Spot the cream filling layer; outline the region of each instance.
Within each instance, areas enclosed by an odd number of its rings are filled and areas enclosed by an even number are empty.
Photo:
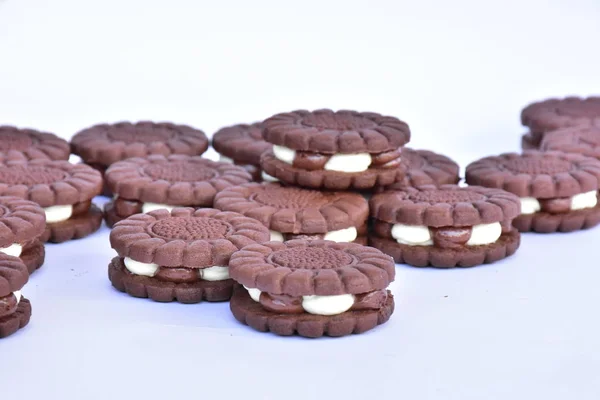
[[[311,314],[328,316],[341,314],[349,310],[354,304],[355,300],[355,296],[351,294],[341,294],[343,295],[322,296],[314,295],[306,296],[302,296],[302,307],[306,312]],[[261,291],[255,288],[249,288],[244,285],[250,296],[255,302],[259,302]]]
[[[62,222],[68,220],[72,216],[73,210],[73,205],[59,205],[55,206],[44,208],[47,223],[53,223]]]
[[[350,227],[344,229],[333,231],[327,232],[324,236],[323,240],[328,240],[338,242],[351,242],[357,239],[358,233],[356,227]],[[276,241],[283,242],[284,238],[282,233],[276,231],[270,230],[270,241]]]
[[[17,257],[21,255],[23,249],[22,245],[18,244],[13,244],[9,246],[4,248],[0,248],[0,252],[1,252],[10,256]]]
[[[149,213],[149,212],[161,209],[165,209],[169,211],[169,212],[176,207],[171,205],[156,203],[142,203],[142,212],[145,213]]]
[[[17,303],[18,304],[20,303],[22,296],[21,291],[14,291],[12,294],[16,297]]]
[[[280,181],[276,178],[270,175],[263,171],[261,173],[261,177],[263,181],[268,182],[277,182]]]
[[[219,160],[220,162],[224,162],[232,164],[234,163],[234,161],[233,159],[221,154],[219,154]]]
[[[571,211],[593,208],[598,204],[598,191],[591,191],[589,192],[583,193],[575,195],[570,198],[571,203],[570,208]],[[521,204],[521,214],[529,215],[541,211],[541,206],[539,200],[532,197],[520,198]]]
[[[391,230],[392,237],[399,243],[411,246],[429,246],[433,245],[433,239],[430,231],[427,226],[394,224]],[[466,245],[471,246],[495,243],[500,237],[502,233],[501,223],[497,222],[496,223],[476,225],[472,227],[471,236]]]
[[[124,264],[127,270],[131,272],[132,274],[144,276],[153,277],[157,274],[160,267],[158,264],[152,263],[144,263],[136,261],[128,257],[124,257]],[[211,267],[197,270],[200,279],[208,281],[220,281],[229,279],[229,267],[221,266],[213,266]]]
[[[326,163],[324,167],[325,170],[351,173],[362,172],[367,170],[371,164],[372,158],[369,153],[358,153],[354,154],[333,154]],[[289,164],[293,164],[296,156],[296,151],[292,149],[282,146],[274,145],[273,150],[274,156],[281,161]]]

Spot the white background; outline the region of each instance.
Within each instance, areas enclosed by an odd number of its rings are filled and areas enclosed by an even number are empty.
[[[0,0],[0,122],[52,131],[66,138],[85,126],[104,121],[151,119],[188,123],[211,133],[223,125],[259,120],[277,112],[301,108],[344,108],[392,114],[410,123],[413,132],[412,147],[444,152],[464,164],[480,156],[519,149],[519,110],[530,101],[552,96],[600,93],[600,4],[597,0],[483,1],[347,1],[61,0]],[[597,250],[600,230],[561,235],[526,235],[516,256],[498,264],[466,270],[441,271],[400,266],[394,286],[398,309],[388,324],[368,334],[340,339],[307,340],[256,333],[234,321],[226,304],[167,305],[131,298],[112,290],[105,273],[111,256],[107,228],[85,240],[47,247],[47,264],[33,276],[23,293],[33,301],[34,315],[29,328],[0,343],[0,399],[143,399],[224,398],[296,400],[325,399],[597,399],[600,395],[600,337]]]

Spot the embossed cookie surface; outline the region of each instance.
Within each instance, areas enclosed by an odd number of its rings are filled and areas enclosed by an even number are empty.
[[[368,203],[360,194],[345,192],[326,192],[283,186],[277,183],[265,184],[250,183],[229,188],[224,190],[215,197],[215,208],[227,211],[234,211],[256,219],[271,229],[279,232],[296,233],[323,233],[364,224],[368,215]]]
[[[523,125],[527,126],[535,133],[543,133],[552,130],[567,127],[580,126],[593,126],[600,127],[600,97],[590,97],[586,98],[571,97],[562,99],[551,99],[531,104],[523,109],[521,114],[521,118]]]
[[[263,140],[262,131],[263,127],[262,123],[255,123],[253,124],[242,124],[229,127],[223,128],[215,133],[212,139],[212,144],[216,151],[221,154],[232,159],[238,163],[245,163],[253,165],[259,165],[261,154],[265,151],[270,149],[273,145]]]
[[[252,178],[248,172],[242,168],[228,163],[216,162],[197,156],[172,155],[168,157],[154,155],[143,158],[134,158],[115,163],[107,170],[105,175],[109,188],[120,197],[124,199],[173,205],[194,206],[212,206],[214,196],[220,191],[231,186],[250,182]]]
[[[44,210],[36,203],[15,197],[8,196],[0,197],[0,248],[4,248],[14,244],[32,241],[43,233],[46,225]]]
[[[28,271],[23,263],[19,258],[10,256],[0,252],[0,297],[8,296],[10,294],[23,288],[28,281],[29,277]]]
[[[504,189],[521,197],[549,198],[568,197],[591,191],[598,190],[600,179],[600,161],[578,154],[570,154],[558,152],[547,152],[527,151],[522,154],[510,153],[484,158],[469,165],[466,170],[466,180],[468,184]]]
[[[84,164],[71,164],[66,161],[33,160],[29,161],[4,163],[0,164],[0,196],[14,196],[33,201],[43,207],[49,207],[55,205],[69,205],[89,200],[100,193],[102,186],[102,178],[99,172]]]
[[[21,129],[11,126],[0,126],[0,161],[10,161],[35,159],[58,160],[68,160],[70,153],[70,148],[68,143],[64,140],[53,134],[29,129]]]
[[[540,149],[544,151],[561,151],[569,153],[576,153],[595,158],[600,159],[600,127],[580,127],[578,128],[564,128],[546,133],[543,138],[540,145]]]
[[[200,155],[208,149],[208,139],[202,131],[188,126],[169,123],[156,123],[143,121],[136,123],[122,122],[111,125],[103,124],[88,128],[76,134],[71,141],[73,152],[89,163],[96,163],[104,165],[109,165],[117,161],[133,157],[142,157],[153,154],[169,155],[171,154]]]
[[[395,268],[392,258],[373,248],[351,243],[338,243],[318,240],[314,241],[294,240],[284,243],[270,242],[260,245],[248,246],[233,255],[230,261],[230,276],[243,285],[274,294],[285,294],[293,296],[355,294],[384,289],[395,279]]]
[[[192,268],[204,268],[214,266],[227,266],[230,255],[246,245],[269,241],[269,230],[259,222],[236,213],[207,209],[175,208],[171,213],[166,210],[159,210],[146,214],[138,214],[117,223],[110,235],[111,245],[121,257],[130,257],[137,261],[147,263],[155,263],[161,266],[182,266]]]
[[[520,211],[520,199],[512,194],[502,190],[471,186],[472,187],[460,187],[456,185],[443,185],[438,188],[434,186],[422,186],[418,188],[409,187],[375,195],[370,199],[371,215],[375,219],[391,223],[398,223],[412,225],[422,225],[432,227],[457,226],[470,226],[510,220],[517,216]]]
[[[392,189],[401,188],[407,185],[414,186],[431,185],[456,184],[459,180],[459,168],[458,164],[446,156],[425,150],[416,150],[404,147],[401,152],[403,163],[407,165],[406,176],[405,180],[389,186],[388,189]]]

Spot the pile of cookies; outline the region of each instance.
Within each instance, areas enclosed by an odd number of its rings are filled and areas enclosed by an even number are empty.
[[[600,222],[600,206],[597,201],[600,179],[600,98],[569,98],[535,103],[522,110],[522,122],[532,131],[522,136],[523,154],[507,153],[478,160],[466,167],[465,182],[460,186],[459,166],[450,158],[430,151],[406,148],[412,135],[408,124],[394,117],[353,111],[303,110],[278,114],[258,123],[237,125],[221,129],[209,139],[202,131],[185,125],[147,122],[97,125],[77,133],[69,143],[52,134],[0,126],[0,251],[0,318],[0,338],[26,326],[32,313],[30,303],[19,294],[31,274],[44,263],[44,244],[83,238],[99,229],[103,218],[111,229],[109,242],[116,253],[107,270],[113,287],[132,296],[163,302],[229,301],[233,317],[259,331],[308,337],[341,336],[368,331],[388,321],[394,310],[394,297],[388,288],[395,278],[395,263],[424,267],[469,267],[498,261],[518,251],[521,232],[566,232],[593,227]],[[100,193],[111,197],[101,212],[92,201]],[[210,145],[221,155],[218,162],[201,157]],[[67,162],[71,152],[83,160],[77,164]]]

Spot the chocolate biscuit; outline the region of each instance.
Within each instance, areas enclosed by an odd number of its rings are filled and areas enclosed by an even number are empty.
[[[216,162],[197,156],[172,155],[167,157],[156,155],[143,158],[134,158],[112,164],[105,175],[109,188],[118,197],[107,204],[107,222],[110,224],[134,214],[142,212],[144,203],[161,204],[171,206],[202,207],[211,207],[215,196],[218,192],[232,186],[250,182],[252,178],[249,173],[241,167],[222,162]]]
[[[345,229],[356,229],[354,240],[366,236],[366,224],[369,210],[367,201],[360,194],[345,192],[324,192],[285,186],[277,183],[249,183],[243,185],[231,187],[224,190],[215,197],[215,208],[225,211],[233,211],[255,219],[271,230],[282,234],[284,239],[290,239],[311,236],[311,239],[323,239],[328,233]]]
[[[565,128],[547,132],[540,144],[540,150],[545,151],[560,151],[568,153],[575,153],[594,158],[600,159],[600,127],[577,127],[573,128]]]
[[[455,184],[459,182],[459,165],[451,159],[443,155],[426,150],[416,150],[404,147],[402,151],[403,162],[407,165],[405,180],[395,183],[387,188],[392,190],[406,186],[413,186],[434,185],[438,186],[446,184]]]
[[[79,238],[83,232],[90,233],[98,229],[98,210],[93,206],[91,201],[93,197],[100,193],[102,186],[102,179],[99,173],[87,165],[81,164],[75,165],[65,161],[32,160],[34,161],[12,162],[0,164],[0,196],[13,196],[32,201],[43,207],[46,215],[46,232],[42,238],[60,243],[66,237]]]
[[[574,97],[568,97],[563,99],[550,99],[539,102],[532,103],[523,109],[521,115],[521,121],[523,125],[529,127],[533,136],[540,139],[546,132],[557,129],[582,125],[600,127],[600,97],[590,97],[586,98]]]
[[[526,133],[521,136],[521,148],[524,150],[535,150],[539,148],[541,139],[539,136],[535,136],[529,132],[530,133]]]
[[[559,231],[564,232],[588,228],[597,224],[599,220],[600,207],[597,203],[597,193],[600,186],[600,160],[573,153],[528,151],[522,154],[510,153],[484,158],[474,162],[467,167],[466,174],[467,183],[471,184],[503,189],[520,197],[522,205],[521,215],[514,220],[514,226],[523,232],[528,231],[547,233]]]
[[[0,126],[0,162],[31,160],[35,159],[56,160],[68,160],[70,155],[70,147],[68,142],[51,133],[43,132],[31,129],[20,129],[13,126],[6,126]]]
[[[408,187],[375,195],[370,200],[371,215],[373,219],[373,235],[368,239],[371,245],[392,256],[396,262],[420,267],[429,266],[442,268],[459,267],[468,267],[497,261],[513,254],[520,244],[520,234],[510,226],[512,221],[519,213],[520,207],[519,199],[514,195],[505,191],[474,186],[462,188],[456,185],[443,185],[439,187],[432,186]]]
[[[228,265],[231,255],[244,246],[268,241],[269,236],[268,229],[254,219],[245,217],[240,214],[212,209],[175,208],[170,212],[164,209],[154,211],[147,214],[137,214],[117,223],[110,235],[111,245],[119,255],[109,264],[109,277],[114,287],[135,297],[148,297],[156,301],[176,301],[188,303],[198,302],[202,300],[215,301],[225,301],[231,296],[233,281],[229,278]]]
[[[395,278],[395,265],[390,257],[373,248],[351,243],[337,243],[319,240],[310,241],[294,240],[283,243],[270,242],[259,245],[250,245],[233,254],[230,261],[230,276],[246,288],[236,287],[230,306],[235,318],[259,331],[269,331],[279,335],[291,335],[296,334],[307,337],[340,336],[364,332],[386,322],[390,317],[394,308],[393,295],[386,289]]]
[[[4,338],[13,334],[28,324],[31,316],[31,306],[28,300],[20,296],[19,292],[27,282],[29,277],[26,267],[20,259],[0,253],[0,338]]]
[[[217,152],[221,155],[220,161],[231,160],[237,165],[243,166],[252,175],[254,180],[261,181],[260,158],[262,153],[272,148],[272,145],[264,140],[262,136],[263,123],[254,123],[252,124],[241,124],[223,128],[216,132],[212,138],[212,145]]]

